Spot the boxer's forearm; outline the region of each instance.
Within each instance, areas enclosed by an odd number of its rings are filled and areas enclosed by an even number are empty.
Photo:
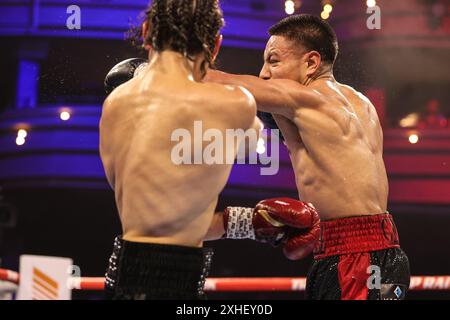
[[[291,119],[299,106],[307,106],[315,103],[315,97],[311,90],[300,84],[292,80],[280,79],[274,79],[266,80],[250,75],[241,75],[231,74],[215,70],[210,70],[205,78],[205,81],[238,86],[242,86],[251,92],[255,98],[258,110],[282,115]]]
[[[219,212],[215,214],[214,214],[210,227],[204,239],[204,241],[208,241],[221,239],[225,232],[223,218],[223,212]]]

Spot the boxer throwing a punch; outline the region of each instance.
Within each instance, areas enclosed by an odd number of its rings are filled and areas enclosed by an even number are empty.
[[[110,299],[204,299],[203,286],[210,264],[211,252],[203,248],[204,238],[217,233],[217,220],[213,218],[218,196],[225,185],[231,169],[231,164],[177,164],[170,158],[175,142],[171,140],[172,133],[180,128],[193,132],[194,121],[201,120],[204,128],[213,128],[223,133],[227,129],[260,130],[261,125],[256,116],[256,106],[253,96],[241,87],[200,82],[219,51],[221,39],[220,32],[223,22],[217,0],[155,0],[149,9],[143,27],[144,47],[152,52],[148,66],[139,68],[143,61],[132,59],[120,63],[108,75],[105,82],[109,91],[113,90],[104,103],[100,125],[100,152],[107,178],[114,191],[123,231],[122,236],[116,238],[106,277],[106,291]],[[251,238],[262,242],[286,243],[288,250],[310,251],[319,229],[317,213],[311,205],[291,199],[268,199],[260,202],[254,209],[228,208],[223,216],[228,222],[221,228],[227,238]],[[301,235],[292,230],[304,229]],[[236,156],[237,150],[227,150]]]
[[[264,55],[264,64],[259,77],[227,74],[217,71],[209,71],[204,81],[242,86],[249,90],[256,99],[258,110],[273,114],[273,118],[283,134],[293,167],[300,199],[314,204],[321,217],[321,237],[315,249],[315,259],[307,278],[306,297],[312,299],[403,299],[408,288],[410,278],[408,258],[400,248],[397,232],[392,217],[387,211],[388,181],[382,156],[383,146],[383,134],[375,109],[369,100],[351,87],[338,83],[333,76],[333,67],[338,51],[337,38],[330,25],[319,18],[311,15],[299,15],[286,18],[269,29],[270,36]],[[289,258],[296,259],[297,255],[293,254]]]

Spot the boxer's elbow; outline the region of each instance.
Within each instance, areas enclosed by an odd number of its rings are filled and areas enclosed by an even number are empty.
[[[217,212],[219,213],[214,214],[211,224],[204,238],[204,241],[209,241],[218,240],[222,238],[225,233],[225,231],[223,219],[223,213],[221,212]]]
[[[241,121],[239,128],[240,127],[246,130],[253,127],[256,115],[257,108],[255,99],[251,93],[247,90],[245,88],[239,87],[240,92],[239,94],[238,105],[236,113]]]
[[[246,139],[244,144],[245,146],[245,153],[246,157],[249,157],[251,153],[256,152],[257,152],[258,147],[261,136],[261,133],[264,127],[263,123],[261,121],[258,117],[255,116],[252,125],[247,133],[248,139]]]

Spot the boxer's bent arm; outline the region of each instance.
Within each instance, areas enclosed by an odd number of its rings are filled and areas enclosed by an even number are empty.
[[[221,239],[225,233],[223,218],[223,212],[218,212],[214,214],[210,227],[205,237],[204,236],[204,241],[208,241],[217,240]]]
[[[293,118],[297,109],[301,107],[314,107],[319,105],[322,101],[321,94],[293,80],[281,79],[274,79],[266,80],[250,75],[237,75],[213,70],[208,72],[204,81],[232,85],[242,86],[251,92],[255,98],[258,110],[271,113],[283,115],[289,119]]]
[[[100,134],[99,149],[101,160],[104,168],[105,174],[107,181],[112,189],[115,190],[115,182],[114,169],[112,165],[111,166],[112,160],[112,150],[108,149],[109,145],[105,142],[102,134]],[[110,122],[109,119],[105,120],[107,118],[105,110],[110,107],[113,101],[112,97],[108,97],[104,102],[102,110],[103,110],[100,120],[99,129],[100,133],[103,131],[105,126],[109,125]]]
[[[256,134],[256,140],[250,139],[245,143],[245,155],[248,157],[252,152],[256,152],[258,145],[259,140],[261,137],[261,132],[264,128],[264,126],[261,120],[256,116],[255,117],[252,126],[249,130],[255,130]]]

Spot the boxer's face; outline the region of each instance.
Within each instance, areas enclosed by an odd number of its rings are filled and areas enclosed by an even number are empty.
[[[308,51],[300,45],[294,43],[288,39],[282,36],[271,36],[267,44],[264,54],[264,64],[260,73],[260,78],[267,80],[270,79],[288,79],[297,81],[303,84],[316,72],[320,63],[320,55],[314,51]]]

